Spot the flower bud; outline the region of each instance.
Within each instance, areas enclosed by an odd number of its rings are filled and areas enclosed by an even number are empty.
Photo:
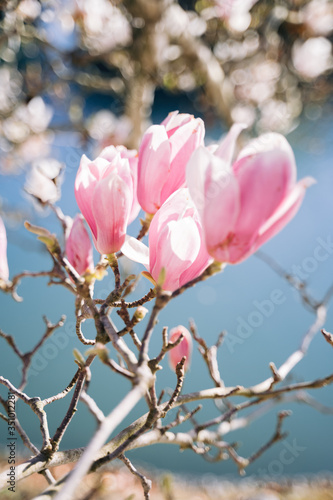
[[[82,215],[78,214],[74,219],[69,235],[66,241],[65,249],[68,260],[78,273],[82,275],[87,272],[92,272],[94,268],[92,245],[87,231],[85,227]]]
[[[191,358],[192,346],[192,337],[189,331],[184,327],[184,326],[180,325],[170,330],[170,337],[169,342],[173,343],[177,341],[182,334],[183,338],[180,343],[169,351],[169,363],[172,370],[175,370],[177,365],[185,355],[186,358],[185,365],[184,364],[185,372],[189,367]]]

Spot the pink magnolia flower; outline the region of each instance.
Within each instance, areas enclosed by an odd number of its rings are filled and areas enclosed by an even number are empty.
[[[244,126],[234,125],[225,139],[214,153],[202,147],[194,152],[187,166],[187,180],[190,193],[198,209],[202,223],[207,250],[218,262],[238,263],[250,256],[264,243],[276,234],[293,218],[300,206],[304,196],[306,188],[314,182],[312,178],[304,178],[296,184],[296,165],[291,147],[283,136],[273,133],[265,134],[252,141],[241,151],[233,165],[231,163],[237,137]]]
[[[91,161],[83,154],[75,182],[75,196],[79,207],[91,230],[96,248],[101,253],[110,254],[119,250],[124,242],[127,228],[133,207],[133,181],[128,158],[122,158],[121,153],[112,146],[103,150],[102,155]]]
[[[9,278],[9,271],[7,257],[7,239],[5,226],[1,217],[0,218],[0,279],[6,282]]]
[[[212,261],[208,254],[203,241],[201,225],[197,211],[189,195],[187,188],[182,188],[173,193],[156,213],[151,223],[149,235],[149,249],[141,242],[129,236],[122,248],[122,252],[130,259],[143,264],[157,283],[162,272],[164,281],[162,286],[165,291],[173,291],[200,275]]]
[[[94,270],[93,251],[89,235],[86,229],[82,215],[78,214],[74,219],[69,235],[66,241],[65,249],[68,260],[80,275],[82,275],[86,272],[90,272]]]
[[[170,330],[170,342],[176,342],[182,333],[183,334],[183,338],[181,342],[177,346],[173,348],[169,351],[169,361],[171,369],[175,370],[177,365],[185,355],[186,359],[184,367],[186,371],[189,367],[191,358],[192,348],[192,337],[189,331],[184,327],[184,326],[180,325]]]
[[[153,214],[157,211],[171,194],[178,189],[185,186],[186,164],[192,153],[198,146],[203,144],[204,132],[204,124],[202,120],[187,114],[180,114],[176,111],[171,113],[160,125],[154,125],[148,128],[143,137],[139,152],[138,175],[138,201],[146,213]]]

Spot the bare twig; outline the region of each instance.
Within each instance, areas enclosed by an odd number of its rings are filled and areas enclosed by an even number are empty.
[[[328,332],[324,329],[322,329],[321,332],[323,335],[326,341],[332,346],[333,346],[333,334],[332,334]]]
[[[75,374],[71,381],[65,389],[59,393],[42,401],[43,406],[44,406],[53,402],[57,400],[59,400],[65,397],[71,390],[74,386],[78,379],[81,371],[81,369],[78,369]]]
[[[68,409],[65,416],[60,425],[57,429],[52,439],[52,448],[53,452],[57,450],[64,434],[66,430],[76,411],[77,406],[87,373],[85,369],[81,369],[77,380],[76,385],[72,399]],[[96,355],[92,354],[87,359],[85,363],[85,368],[90,366],[94,359]]]
[[[130,471],[133,474],[139,478],[141,482],[143,488],[144,494],[145,499],[147,500],[151,499],[149,494],[152,484],[151,480],[147,479],[144,475],[137,471],[137,470],[128,458],[123,454],[121,454],[118,458],[123,462]]]
[[[67,500],[72,495],[82,478],[89,470],[94,459],[95,454],[101,447],[106,439],[115,428],[119,424],[138,402],[146,391],[151,382],[151,376],[150,371],[141,369],[139,381],[116,407],[103,421],[80,459],[75,469],[67,476],[65,482],[61,481],[61,488],[59,492],[56,496],[56,500]]]
[[[85,403],[90,412],[96,419],[99,425],[100,424],[102,423],[105,417],[103,412],[102,411],[98,406],[93,398],[86,393],[83,389],[80,396],[80,400]]]

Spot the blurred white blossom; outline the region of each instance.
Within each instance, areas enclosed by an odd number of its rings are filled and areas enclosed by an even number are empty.
[[[314,35],[328,35],[333,29],[333,4],[331,0],[313,0],[305,6],[303,12],[304,18],[304,22],[306,25]]]
[[[16,12],[24,19],[28,19],[32,20],[36,18],[40,15],[41,11],[41,3],[36,0],[22,0],[19,4]]]
[[[44,132],[47,128],[52,118],[53,112],[52,108],[50,106],[46,105],[42,98],[38,96],[30,100],[27,105],[20,105],[12,114],[12,115],[3,122],[3,129],[5,137],[9,140],[15,143],[20,143],[27,139],[30,134],[38,134]]]
[[[0,112],[5,113],[9,112],[14,104],[15,104],[16,100],[21,92],[22,86],[22,76],[16,69],[4,66],[5,67],[0,67]]]
[[[27,173],[25,188],[26,192],[32,195],[43,203],[49,202],[54,203],[60,198],[60,187],[59,189],[60,180],[59,175],[61,174],[62,166],[60,162],[52,158],[47,158],[33,162],[31,170]]]
[[[84,39],[88,49],[93,53],[100,53],[111,50],[118,45],[126,45],[131,42],[132,38],[131,29],[129,23],[126,18],[117,7],[113,6],[108,0],[77,0],[77,15],[82,17],[84,32]]]
[[[130,119],[125,116],[116,117],[110,110],[101,110],[88,119],[87,129],[90,136],[98,142],[98,148],[102,149],[107,146],[112,145],[121,145],[125,143],[131,131],[132,127]]]
[[[315,38],[310,38],[303,43],[297,40],[292,47],[292,58],[293,64],[297,72],[304,77],[310,79],[314,79],[332,67],[332,46],[329,40],[323,37],[313,37]]]
[[[233,30],[237,32],[244,32],[249,26],[251,22],[251,16],[250,11],[252,7],[256,4],[258,0],[215,0],[216,10],[216,15],[226,21],[229,27]]]

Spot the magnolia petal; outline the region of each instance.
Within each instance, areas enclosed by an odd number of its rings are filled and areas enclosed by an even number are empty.
[[[247,156],[238,161],[234,170],[239,184],[240,192],[240,215],[235,226],[234,232],[240,245],[249,244],[250,246],[255,239],[261,226],[270,218],[283,200],[288,195],[290,189],[291,177],[293,178],[294,160],[291,160],[290,155],[282,149],[280,150],[266,151],[253,156]]]
[[[187,188],[181,188],[172,194],[164,203],[161,208],[157,211],[152,220],[149,230],[149,248],[154,249],[158,240],[159,235],[165,226],[171,221],[177,220],[186,214],[189,215],[193,215],[193,217],[197,217],[195,207]],[[150,255],[150,265],[152,269],[155,265],[156,253],[153,249]]]
[[[65,249],[68,260],[80,275],[82,275],[87,271],[93,271],[94,267],[92,245],[87,231],[84,224],[82,215],[79,214],[75,217],[68,237],[66,241]]]
[[[182,341],[176,346],[169,351],[169,363],[172,370],[176,370],[177,365],[185,355],[186,359],[184,367],[186,371],[189,368],[192,350],[193,341],[190,333],[184,326],[180,325],[170,330],[170,335],[169,342],[173,343],[177,341],[180,336],[183,335]]]
[[[212,263],[214,259],[210,256],[206,248],[204,241],[202,239],[200,249],[197,257],[193,263],[181,274],[179,281],[179,285],[180,287],[191,281],[203,273],[208,266]]]
[[[76,201],[80,210],[87,222],[94,236],[96,236],[97,230],[91,208],[91,202],[98,178],[98,174],[96,166],[83,154],[75,181],[75,189],[74,187]]]
[[[247,128],[247,125],[242,123],[234,123],[225,138],[221,141],[214,154],[225,161],[229,165],[231,165],[234,155],[236,144],[238,137],[243,130]]]
[[[188,114],[184,113],[179,113],[179,111],[173,111],[175,112],[170,112],[168,115],[161,123],[165,128],[169,137],[171,137],[178,128],[181,127],[190,121],[194,119],[193,115]]]
[[[154,214],[161,205],[160,195],[164,184],[167,178],[169,171],[171,149],[166,131],[164,127],[160,125],[152,125],[146,132],[143,137],[139,152],[138,169],[138,201],[145,212]]]
[[[251,157],[263,153],[275,150],[284,151],[289,161],[289,186],[293,186],[296,182],[297,176],[297,170],[293,151],[288,141],[283,135],[276,133],[267,133],[259,136],[259,137],[252,140],[241,150],[237,158],[237,161],[234,166],[235,172],[238,168],[240,159],[247,157]]]
[[[199,146],[192,154],[187,164],[186,173],[186,182],[191,196],[200,215],[203,216],[205,201],[205,184],[206,174],[213,156],[205,147]]]
[[[311,177],[306,177],[299,181],[294,188],[278,208],[271,218],[266,221],[264,225],[260,229],[259,234],[254,246],[253,252],[255,251],[263,244],[284,228],[289,221],[295,216],[303,200],[307,188],[314,184],[316,181]]]
[[[202,146],[205,132],[204,124],[201,119],[192,119],[180,127],[179,127],[169,139],[171,147],[170,166],[170,170],[167,181],[164,186],[161,192],[161,201],[162,203],[176,190],[184,186],[186,182],[186,166],[193,152],[197,147]]]
[[[130,174],[132,178],[133,186],[133,200],[129,218],[129,224],[135,220],[141,209],[140,205],[137,198],[138,171],[138,154],[136,150],[129,150],[123,146],[117,146],[116,148],[120,153],[121,157],[128,159],[130,171]]]
[[[226,162],[212,154],[205,148],[198,148],[193,154],[188,164],[187,171],[187,180],[190,193],[194,201],[200,215],[204,232],[207,247],[212,256],[211,250],[217,245],[221,244],[233,229],[239,213],[239,190],[237,181],[232,171]]]
[[[154,267],[150,266],[150,271],[156,282],[163,266],[166,270],[166,277],[163,288],[168,291],[173,291],[180,287],[180,277],[183,271],[193,263],[199,253],[201,241],[200,236],[195,222],[192,218],[188,217],[187,218],[169,222],[165,228],[161,232],[154,250],[156,254]]]
[[[93,216],[96,223],[97,233],[95,237],[97,250],[102,254],[110,254],[118,251],[124,243],[126,232],[129,214],[132,202],[132,194],[130,188],[127,184],[116,172],[112,172],[109,176],[97,185],[95,189],[91,204]]]
[[[112,145],[103,149],[99,155],[99,157],[104,159],[108,161],[109,163],[113,161],[114,159],[119,153],[118,149],[114,146]]]
[[[145,244],[133,237],[126,235],[124,244],[122,245],[121,250],[124,255],[131,260],[143,264],[149,270],[149,248]]]

